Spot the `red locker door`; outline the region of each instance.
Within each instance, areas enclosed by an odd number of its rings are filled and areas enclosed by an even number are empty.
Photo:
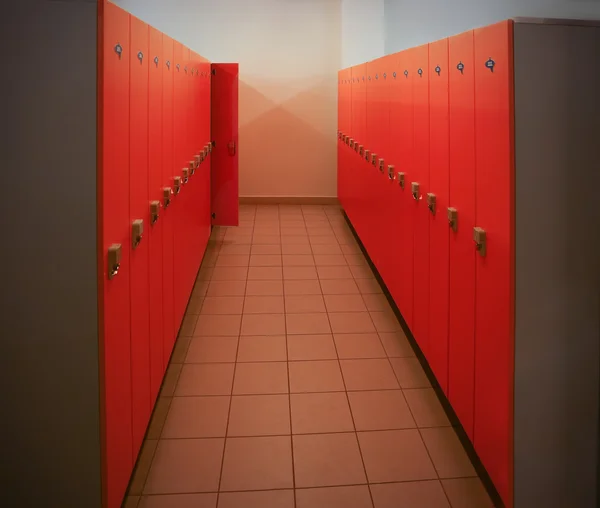
[[[235,63],[212,63],[211,67],[212,72],[211,91],[211,125],[212,139],[215,143],[211,158],[211,194],[212,224],[220,226],[237,226],[239,222],[238,137],[238,87],[239,65]]]
[[[344,207],[345,199],[344,185],[346,183],[344,179],[343,166],[341,158],[341,143],[340,143],[339,134],[336,142],[337,152],[337,193],[341,206]],[[337,132],[344,132],[343,127],[343,112],[345,104],[344,97],[344,89],[342,83],[342,77],[346,71],[340,70],[338,73],[338,84],[337,89],[338,93],[337,116]]]
[[[129,132],[130,154],[130,190],[129,194],[130,222],[132,229],[132,244],[130,282],[131,300],[131,361],[133,428],[133,454],[136,458],[141,446],[151,412],[150,391],[149,296],[149,243],[142,233],[136,240],[135,221],[142,221],[143,226],[148,227],[148,103],[149,57],[148,50],[149,36],[148,25],[132,16],[130,28],[130,115],[131,119]]]
[[[164,328],[163,341],[163,368],[165,369],[170,358],[177,331],[174,314],[174,236],[175,216],[173,206],[172,186],[174,151],[173,121],[174,117],[174,79],[175,69],[173,40],[163,34],[163,57],[164,61],[163,72],[162,128],[162,196],[161,200],[163,204],[162,214],[163,242],[163,324]]]
[[[163,226],[161,201],[162,197],[163,176],[162,171],[163,129],[162,123],[163,113],[163,73],[166,69],[163,54],[163,34],[150,26],[149,31],[149,86],[148,109],[148,160],[149,196],[151,211],[148,227],[148,240],[150,253],[149,280],[150,314],[149,328],[150,346],[150,391],[152,406],[158,394],[164,373],[163,340],[164,329],[163,300]]]
[[[430,269],[429,362],[444,394],[448,395],[448,326],[449,274],[449,229],[447,217],[447,211],[449,200],[449,116],[448,93],[449,81],[448,50],[448,39],[443,39],[429,45],[430,131],[430,191],[435,200],[428,203],[430,210]]]
[[[399,82],[397,89],[399,104],[400,122],[399,129],[400,137],[398,141],[400,171],[404,173],[405,184],[401,196],[402,229],[400,233],[400,242],[401,248],[399,252],[398,273],[399,277],[398,284],[401,288],[400,311],[409,328],[414,334],[413,321],[414,299],[413,291],[414,285],[413,276],[414,254],[415,208],[411,193],[411,182],[416,180],[414,145],[414,105],[413,98],[414,50],[406,50],[399,54],[399,70],[397,78]]]
[[[450,207],[456,210],[457,220],[450,233],[449,311],[448,398],[469,438],[473,441],[473,423],[475,340],[475,251],[473,247],[473,230],[475,222],[475,101],[473,31],[449,38],[449,109],[450,135],[449,156],[450,174],[449,185]]]
[[[476,225],[485,231],[487,242],[484,256],[482,250],[476,255],[475,376],[475,393],[474,444],[477,451],[507,507],[512,506],[514,329],[514,196],[514,132],[513,47],[513,22],[507,21],[474,31],[475,63],[476,219]]]
[[[100,58],[102,124],[99,131],[99,142],[101,146],[101,230],[102,266],[99,270],[102,306],[101,335],[104,422],[100,422],[103,429],[103,505],[108,508],[119,508],[123,499],[133,466],[132,440],[130,300],[130,249],[131,241],[129,197],[129,62],[131,51],[129,39],[129,15],[114,4],[104,3],[102,54]],[[118,267],[109,266],[108,252],[112,245],[120,245],[121,258]]]
[[[202,101],[202,122],[203,128],[201,136],[199,140],[199,149],[203,150],[204,146],[210,145],[212,140],[211,125],[211,63],[203,59],[202,65],[204,80],[203,78]],[[203,178],[203,201],[204,205],[202,214],[203,220],[203,250],[206,246],[210,236],[212,219],[211,218],[211,160],[212,156],[209,151],[207,158],[203,161],[204,167],[202,172]]]
[[[430,190],[429,179],[429,79],[428,44],[413,49],[413,67],[411,68],[413,83],[414,117],[414,160],[415,178],[410,182],[417,182],[419,186],[416,199],[414,199],[415,215],[414,246],[414,304],[413,333],[422,351],[429,361],[430,356],[429,337],[429,214],[426,198]]]

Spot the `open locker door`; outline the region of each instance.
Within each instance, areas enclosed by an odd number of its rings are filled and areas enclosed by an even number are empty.
[[[238,85],[239,65],[235,63],[212,63],[211,68],[212,73],[211,86],[211,126],[212,138],[214,147],[211,156],[211,201],[212,225],[219,226],[237,226],[239,222],[238,136]]]

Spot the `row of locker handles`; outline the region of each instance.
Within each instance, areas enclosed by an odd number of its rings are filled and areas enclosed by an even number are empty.
[[[115,53],[118,55],[119,60],[122,59],[123,50],[123,46],[119,43],[117,43],[114,48]],[[195,68],[191,68],[191,76],[195,75],[205,77],[209,76],[209,72],[199,72],[199,70]],[[142,51],[138,51],[137,56],[138,60],[142,63],[144,58],[144,54]],[[157,68],[159,64],[159,57],[155,56],[153,60]],[[171,65],[170,60],[166,60],[165,64],[170,71]],[[181,66],[178,62],[175,66],[178,72]],[[187,74],[188,72],[188,68],[187,64],[184,68],[184,72]]]
[[[191,176],[193,176],[200,165],[206,158],[208,154],[212,152],[213,144],[209,142],[203,149],[195,155],[193,160],[189,161],[189,167],[183,168],[181,176],[175,176],[173,179],[173,187],[163,187],[163,202],[156,200],[150,202],[150,223],[152,227],[159,219],[161,206],[166,209],[170,206],[173,195],[177,195],[181,192],[182,186],[186,184]],[[108,250],[108,279],[111,280],[118,274],[120,267],[122,246],[119,244],[112,244]],[[144,229],[144,219],[137,219],[132,221],[132,249],[136,249],[142,240]]]
[[[376,154],[364,149],[363,145],[359,145],[354,139],[338,131],[338,138],[366,160],[374,166],[378,164],[380,172],[384,173],[384,159],[380,158],[378,159]],[[485,257],[486,253],[486,231],[480,227],[474,227],[473,234],[473,238],[476,249],[481,256]],[[392,165],[388,165],[388,178],[392,181],[397,179],[400,187],[404,190],[405,186],[405,172],[399,172],[395,173],[395,167]],[[449,225],[454,232],[458,232],[458,210],[453,207],[448,207],[447,212],[447,216]],[[434,216],[436,213],[436,195],[433,193],[427,193],[427,202],[428,208]],[[411,190],[413,198],[418,202],[421,198],[419,191],[420,186],[418,182],[411,182]]]

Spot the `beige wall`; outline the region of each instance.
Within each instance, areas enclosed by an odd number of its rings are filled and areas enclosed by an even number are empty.
[[[113,0],[118,5],[215,62],[240,62],[239,146],[240,164],[240,196],[336,196],[337,71],[341,68],[341,0]]]

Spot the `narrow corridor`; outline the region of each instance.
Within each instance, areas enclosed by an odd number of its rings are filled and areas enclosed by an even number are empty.
[[[338,206],[247,205],[241,207],[239,228],[215,228],[195,287],[125,504],[126,508],[489,508],[491,503],[350,230]]]

